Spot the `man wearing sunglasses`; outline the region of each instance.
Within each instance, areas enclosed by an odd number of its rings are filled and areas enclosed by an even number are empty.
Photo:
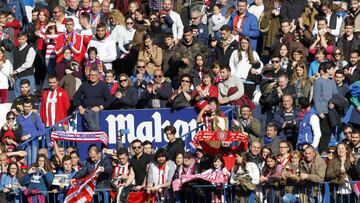
[[[136,184],[135,190],[139,190],[145,187],[145,178],[148,165],[153,161],[153,157],[151,155],[143,153],[143,148],[142,143],[140,140],[136,139],[131,142],[131,149],[135,155],[130,159],[130,163],[133,168],[135,176],[135,186]]]

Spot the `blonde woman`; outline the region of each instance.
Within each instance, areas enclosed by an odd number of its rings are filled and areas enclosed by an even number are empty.
[[[117,44],[117,57],[120,57],[120,51],[121,53],[120,46],[120,42],[123,37],[124,39],[125,29],[125,18],[121,12],[119,10],[115,9],[110,13],[109,22],[110,20],[110,38],[114,40]]]

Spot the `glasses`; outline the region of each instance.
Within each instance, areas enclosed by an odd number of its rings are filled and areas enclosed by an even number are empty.
[[[279,63],[281,61],[276,60],[272,60],[272,63]]]
[[[193,17],[190,19],[198,19],[200,17]]]
[[[122,80],[119,81],[121,82],[126,82],[128,80],[126,79]]]
[[[328,154],[335,154],[335,151],[329,151]]]
[[[145,68],[145,66],[136,66],[139,68]]]
[[[187,83],[191,83],[190,82],[189,80],[181,80],[181,82]]]
[[[141,146],[133,146],[132,149],[141,149]]]
[[[341,53],[337,52],[336,51],[335,55],[341,55]]]
[[[152,17],[154,18],[150,18],[150,20],[156,20],[158,18]]]
[[[164,76],[160,75],[154,75],[154,78],[162,78]]]
[[[348,131],[348,132],[343,131],[345,132],[343,133],[347,135],[351,134],[353,133]]]
[[[10,117],[8,118],[6,119],[8,120],[15,120],[15,117]]]
[[[126,22],[127,25],[133,25],[135,23],[131,22]]]

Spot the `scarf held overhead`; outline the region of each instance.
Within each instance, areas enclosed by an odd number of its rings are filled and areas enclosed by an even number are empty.
[[[52,131],[51,138],[53,140],[61,140],[79,142],[100,142],[106,145],[108,144],[109,140],[107,135],[104,131],[92,132],[68,132],[54,131],[53,133]]]

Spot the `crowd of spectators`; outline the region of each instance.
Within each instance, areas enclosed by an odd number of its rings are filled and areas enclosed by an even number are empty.
[[[321,189],[318,184],[324,181],[337,185],[338,199],[355,201],[356,196],[349,181],[359,180],[360,170],[360,0],[338,1],[320,0],[144,0],[44,0],[0,0],[0,91],[1,103],[12,102],[11,110],[6,115],[6,123],[1,127],[0,160],[0,201],[18,194],[44,203],[43,191],[66,193],[68,186],[52,184],[56,174],[68,174],[73,179],[81,179],[92,173],[98,165],[102,169],[95,188],[112,189],[111,198],[118,202],[126,202],[130,192],[144,190],[163,202],[174,202],[171,182],[185,175],[204,173],[222,173],[227,183],[235,184],[236,200],[254,190],[257,201],[273,201],[294,202],[306,199],[319,201]],[[241,132],[248,137],[249,150],[223,140],[218,148],[211,147],[205,142],[198,143],[195,153],[185,152],[185,142],[175,136],[176,130],[172,125],[163,129],[169,143],[155,151],[150,140],[133,140],[128,149],[121,147],[115,150],[91,146],[88,150],[88,158],[84,163],[79,160],[78,149],[71,147],[65,148],[56,142],[52,143],[51,152],[35,143],[21,148],[22,143],[36,139],[45,133],[45,129],[53,126],[74,112],[83,116],[85,131],[100,131],[99,113],[103,110],[172,108],[177,111],[192,106],[198,113],[197,122],[204,124],[206,130],[214,130],[213,119],[226,116],[219,110],[219,105],[234,105],[238,110],[233,120],[227,121],[231,131]],[[214,202],[223,202],[226,198],[218,190],[213,196]],[[197,180],[184,185],[181,191],[190,191],[193,184],[204,183]],[[65,122],[54,127],[61,132],[69,129],[69,123]],[[264,118],[253,115],[255,108],[260,108]],[[205,198],[207,193],[198,189],[199,198]],[[275,188],[281,190],[281,195],[271,192]],[[15,100],[9,101],[9,94],[15,94]],[[188,198],[182,192],[181,200]]]

